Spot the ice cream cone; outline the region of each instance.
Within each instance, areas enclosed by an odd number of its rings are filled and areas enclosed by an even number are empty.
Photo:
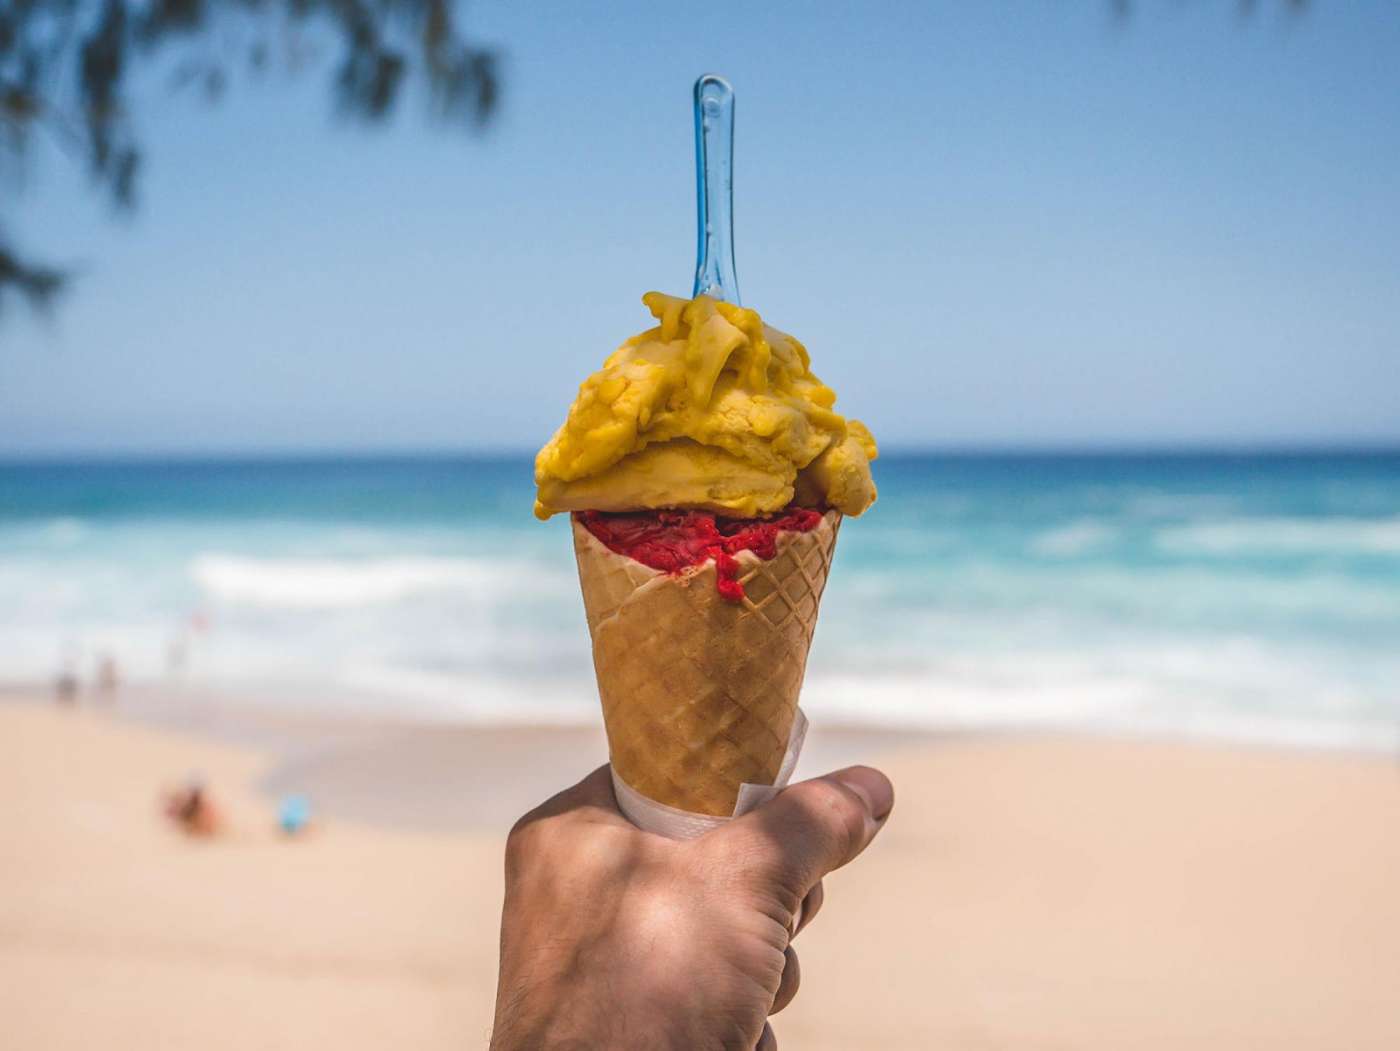
[[[741,784],[773,785],[789,743],[809,649],[842,515],[832,510],[809,532],[780,532],[775,557],[765,561],[749,550],[736,555],[745,596],[737,604],[719,596],[713,559],[679,575],[668,575],[608,549],[576,517],[571,523],[613,770],[628,786],[649,799],[691,813],[727,817],[733,813]]]

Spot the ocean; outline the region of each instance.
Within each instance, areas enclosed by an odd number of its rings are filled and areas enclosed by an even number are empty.
[[[945,730],[1067,729],[1356,748],[1392,748],[1400,744],[1400,454],[1217,455],[888,455],[875,464],[880,502],[844,527],[809,667],[803,705],[813,719]],[[408,458],[0,464],[0,682],[49,682],[65,667],[86,679],[110,656],[129,682],[174,683],[269,702],[463,721],[579,722],[595,718],[597,701],[566,521],[535,521],[529,458]]]

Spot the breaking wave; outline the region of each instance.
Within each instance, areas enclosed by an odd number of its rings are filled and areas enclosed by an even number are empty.
[[[388,603],[431,592],[489,593],[502,589],[537,590],[557,582],[556,578],[529,563],[504,563],[468,558],[390,558],[361,561],[322,559],[259,558],[221,554],[203,554],[194,559],[188,572],[201,589],[215,599],[249,605],[289,608],[318,608],[349,607]]]

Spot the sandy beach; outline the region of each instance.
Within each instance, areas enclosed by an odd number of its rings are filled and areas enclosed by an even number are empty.
[[[831,878],[822,919],[799,938],[804,990],[774,1024],[783,1047],[810,1049],[1172,1048],[1377,1049],[1400,1046],[1393,982],[1400,965],[1400,769],[1392,758],[1089,739],[899,738],[873,733],[829,736],[803,765],[867,756],[891,773],[900,796],[893,823],[861,863]],[[0,706],[0,1002],[7,1047],[44,1048],[484,1048],[490,1030],[503,832],[524,803],[597,761],[594,732],[350,727],[332,735],[302,726],[296,755],[269,747],[277,719],[239,739],[18,701]],[[230,814],[230,834],[206,843],[182,838],[158,814],[160,789],[200,770]],[[273,829],[274,793],[308,790],[323,819],[309,836],[288,842]]]

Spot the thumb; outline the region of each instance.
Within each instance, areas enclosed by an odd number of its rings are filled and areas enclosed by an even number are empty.
[[[726,846],[770,869],[794,895],[805,895],[825,874],[850,862],[864,850],[883,826],[894,804],[894,788],[884,774],[870,767],[854,766],[786,788],[773,799],[707,837],[723,841]]]

